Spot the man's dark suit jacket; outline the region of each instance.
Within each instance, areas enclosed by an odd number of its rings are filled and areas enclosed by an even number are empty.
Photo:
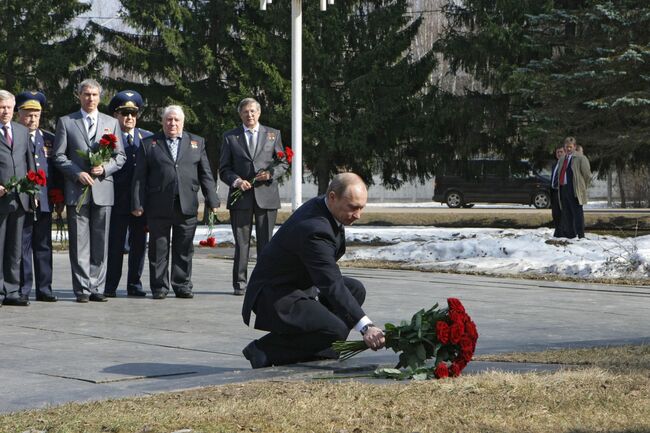
[[[0,184],[4,185],[14,176],[18,179],[24,178],[29,170],[35,170],[35,165],[33,155],[30,149],[29,141],[29,130],[21,124],[11,121],[13,148],[9,146],[2,133],[0,133]],[[16,193],[8,190],[7,194],[0,198],[0,214],[8,214],[16,210],[17,202],[13,201],[16,197]],[[30,200],[28,194],[24,193],[19,193],[18,198],[23,208],[26,212],[30,207]]]
[[[337,261],[345,252],[344,228],[338,224],[327,208],[323,196],[311,199],[301,206],[281,227],[271,239],[258,259],[249,281],[243,305],[242,314],[245,323],[249,325],[251,310],[257,313],[255,328],[271,331],[282,331],[282,324],[264,320],[270,315],[260,313],[265,309],[272,309],[286,324],[291,324],[291,307],[298,300],[307,298],[313,287],[318,289],[320,298],[325,300],[333,310],[344,312],[351,320],[353,324],[358,322],[365,314],[357,301],[345,286]],[[257,297],[263,290],[265,299],[270,300],[269,305],[256,305]]]
[[[219,174],[222,181],[229,186],[227,208],[236,210],[253,209],[255,202],[261,209],[279,209],[281,206],[277,179],[281,178],[286,171],[287,166],[283,163],[270,168],[272,178],[265,182],[255,183],[254,188],[243,193],[241,197],[232,205],[232,193],[237,190],[231,186],[237,178],[249,181],[254,178],[258,171],[267,169],[273,163],[276,153],[283,150],[280,131],[260,124],[258,132],[258,140],[255,155],[250,156],[243,126],[231,130],[225,133],[221,149]]]
[[[154,218],[159,217],[168,218],[174,215],[174,197],[179,196],[181,210],[184,215],[196,215],[198,211],[198,199],[197,194],[200,188],[206,200],[206,207],[215,208],[219,206],[215,183],[206,153],[204,138],[184,131],[178,148],[176,161],[173,160],[163,132],[159,132],[142,141],[136,157],[136,168],[133,179],[132,188],[132,210],[143,209],[148,218]]]

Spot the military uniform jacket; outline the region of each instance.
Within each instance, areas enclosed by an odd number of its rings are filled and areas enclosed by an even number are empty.
[[[137,169],[136,160],[138,150],[144,138],[150,137],[154,133],[136,127],[133,132],[133,143],[129,146],[126,136],[123,132],[122,136],[125,147],[126,161],[122,168],[113,175],[115,198],[113,209],[113,213],[126,214],[130,214],[132,198],[131,190],[133,175]]]
[[[17,179],[24,178],[29,170],[35,170],[35,165],[33,155],[30,149],[29,142],[29,129],[20,124],[12,121],[11,124],[13,146],[10,147],[4,136],[4,134],[0,133],[0,184],[5,185],[13,176]],[[24,193],[17,194],[9,190],[4,196],[0,197],[0,214],[7,214],[16,210],[18,203],[16,199],[20,202],[24,210],[29,210],[30,202],[28,194]]]
[[[154,135],[143,140],[138,150],[136,158],[136,170],[133,177],[132,190],[132,210],[143,209],[148,218],[154,218],[159,217],[168,218],[173,215],[173,205],[175,197],[179,198],[181,210],[184,215],[196,215],[198,211],[198,192],[200,188],[206,200],[206,207],[215,208],[219,206],[219,202],[216,192],[216,187],[207,156],[204,138],[184,131],[177,148],[177,160],[173,160],[163,132],[159,132]]]

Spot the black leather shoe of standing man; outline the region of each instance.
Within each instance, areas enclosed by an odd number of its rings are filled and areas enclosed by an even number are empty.
[[[103,294],[97,293],[91,293],[89,297],[89,300],[93,302],[107,302],[108,300]]]
[[[46,293],[38,293],[37,291],[36,295],[36,299],[37,301],[48,302],[57,302],[57,298],[55,295]]]
[[[136,297],[144,297],[146,296],[146,292],[140,289],[127,289],[127,296]]]
[[[271,366],[266,355],[263,351],[258,348],[254,340],[244,348],[242,352],[247,360],[251,363],[252,368],[255,369],[267,367]]]
[[[30,304],[29,300],[22,298],[5,298],[2,303],[3,305],[14,306],[27,306]]]

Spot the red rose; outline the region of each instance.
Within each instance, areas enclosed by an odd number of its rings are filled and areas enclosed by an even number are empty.
[[[207,241],[205,240],[200,240],[199,243],[199,245],[203,247],[207,246]]]
[[[216,238],[212,236],[211,236],[207,238],[206,241],[207,246],[211,247],[215,247],[217,245]]]
[[[107,147],[111,145],[110,141],[105,138],[101,138],[99,142],[99,145],[102,147]]]
[[[465,309],[463,305],[459,299],[455,298],[448,298],[447,302],[450,310],[456,311],[460,312],[465,313]]]
[[[37,179],[37,175],[35,171],[30,170],[27,172],[27,176],[26,176],[29,181],[33,183],[36,183]]]
[[[288,163],[291,163],[292,159],[294,154],[291,148],[289,147],[285,147],[286,158]]]
[[[457,323],[461,324],[465,322],[467,315],[464,313],[454,310],[450,310],[448,314],[450,319],[452,323]]]
[[[441,378],[445,378],[449,376],[449,371],[447,366],[444,362],[440,362],[435,368],[434,373],[435,377],[439,379]]]
[[[456,344],[458,344],[460,340],[464,333],[464,327],[462,323],[454,323],[450,328],[450,339],[451,343]]]
[[[436,336],[438,341],[442,344],[447,344],[449,340],[449,327],[447,323],[443,321],[440,321],[436,322]]]
[[[281,160],[285,158],[285,153],[281,151],[278,151],[276,155],[278,159],[280,159]]]
[[[47,177],[45,171],[42,169],[38,169],[37,171],[37,175],[38,179],[37,182],[40,186],[46,186],[47,182]]]
[[[462,369],[458,363],[454,362],[453,362],[449,368],[449,372],[450,376],[455,377],[459,376],[461,373]]]
[[[470,319],[465,323],[465,332],[474,340],[478,339],[478,334],[476,326],[474,322]]]

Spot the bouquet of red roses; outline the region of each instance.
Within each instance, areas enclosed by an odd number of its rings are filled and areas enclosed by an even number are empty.
[[[285,164],[290,165],[294,154],[290,147],[285,147],[285,151],[279,151],[275,154],[272,162],[269,166],[262,170],[259,170],[258,173],[262,171],[268,171],[277,166],[284,163]],[[231,201],[230,205],[232,206],[236,201],[240,199],[244,192],[238,188],[232,193],[231,197]],[[254,187],[256,182],[257,182],[254,177],[247,181]]]
[[[397,366],[393,369],[380,369],[374,372],[375,376],[401,379],[408,378],[419,379],[453,377],[458,376],[473,357],[478,337],[477,329],[461,302],[455,298],[447,298],[448,308],[439,309],[437,303],[429,310],[421,310],[414,315],[410,322],[403,321],[399,326],[387,323],[384,331],[386,342],[385,346],[400,354]],[[340,360],[346,360],[367,349],[365,341],[339,341],[332,345],[333,349],[340,354]],[[430,359],[435,359],[433,366],[429,367],[424,364]]]
[[[18,193],[26,193],[33,196],[39,192],[41,186],[46,186],[47,182],[45,170],[39,168],[37,171],[31,170],[28,171],[26,176],[19,179],[12,176],[4,186],[7,191],[14,191]]]
[[[213,212],[207,210],[207,207],[205,212],[209,212],[208,219],[208,233],[206,239],[199,241],[199,246],[204,247],[208,247],[213,248],[217,246],[217,242],[215,237],[213,236],[214,224],[216,216]]]
[[[97,167],[108,161],[112,158],[114,151],[117,147],[117,143],[118,139],[116,135],[112,134],[104,134],[99,141],[99,147],[97,151],[85,151],[77,148],[77,153],[83,158],[88,160],[91,167]],[[85,202],[91,185],[85,185],[81,196],[78,201],[76,209],[78,213]]]

